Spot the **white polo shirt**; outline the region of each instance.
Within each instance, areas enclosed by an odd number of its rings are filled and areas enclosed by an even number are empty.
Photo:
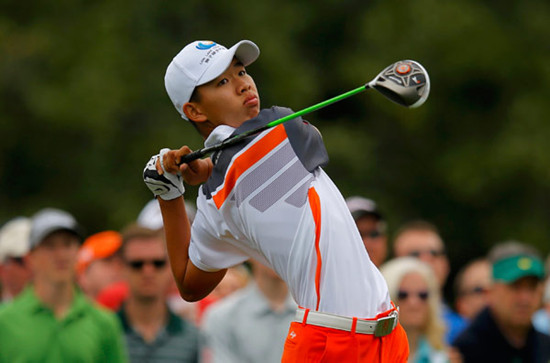
[[[263,132],[213,155],[214,169],[211,178],[201,186],[197,200],[197,213],[193,224],[189,255],[192,264],[205,271],[215,271],[241,263],[252,257],[273,268],[288,285],[292,295],[299,306],[328,313],[359,318],[371,318],[391,308],[387,286],[381,274],[370,260],[354,221],[341,193],[321,167],[329,161],[320,134],[309,123],[297,118]],[[247,122],[237,130],[224,125],[215,129],[206,142],[207,146],[221,141],[234,132],[239,134],[292,113],[290,109],[274,108],[262,110],[258,117]]]

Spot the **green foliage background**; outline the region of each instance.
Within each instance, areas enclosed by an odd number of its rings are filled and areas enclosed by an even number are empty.
[[[366,83],[390,62],[409,58],[421,62],[431,74],[432,94],[426,104],[417,110],[402,109],[373,91],[349,99],[305,117],[321,129],[332,160],[326,169],[346,196],[360,194],[375,199],[388,217],[391,234],[404,221],[420,217],[436,223],[447,243],[455,270],[469,259],[482,254],[494,243],[512,238],[533,244],[546,254],[550,249],[550,125],[548,118],[550,91],[550,2],[541,0],[515,1],[432,0],[400,1],[267,0],[262,2],[105,0],[40,1],[28,2],[1,0],[0,11],[0,223],[18,215],[30,215],[45,206],[55,206],[72,212],[91,233],[106,229],[118,229],[134,219],[151,196],[141,181],[141,171],[149,156],[165,146],[175,148],[187,143],[195,149],[203,144],[191,126],[179,118],[164,90],[163,77],[168,62],[185,44],[196,39],[211,39],[229,46],[241,39],[251,39],[261,47],[261,58],[248,68],[258,84],[264,106],[279,104],[298,110]],[[190,197],[198,191],[190,187]]]

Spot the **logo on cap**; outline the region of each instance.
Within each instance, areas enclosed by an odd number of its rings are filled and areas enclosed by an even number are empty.
[[[211,48],[216,45],[216,43],[212,41],[208,41],[206,42],[199,42],[196,48],[200,50],[206,50]]]
[[[517,265],[520,270],[527,270],[531,268],[532,264],[531,260],[528,258],[525,257],[518,260]]]

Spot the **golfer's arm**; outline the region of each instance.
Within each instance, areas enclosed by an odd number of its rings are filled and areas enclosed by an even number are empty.
[[[167,201],[158,198],[163,219],[165,232],[167,249],[170,261],[171,268],[181,296],[187,301],[196,301],[201,299],[208,295],[221,280],[226,273],[226,269],[214,272],[206,272],[199,269],[190,262],[188,252],[191,235],[191,228],[182,197]]]

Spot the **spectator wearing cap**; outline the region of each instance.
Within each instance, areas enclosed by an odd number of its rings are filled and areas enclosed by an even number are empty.
[[[166,300],[168,289],[173,278],[169,266],[168,256],[164,240],[161,233],[157,230],[149,229],[136,224],[128,225],[122,232],[123,241],[120,253],[124,264],[123,273],[129,288],[129,294],[118,313],[119,318],[123,325],[125,338],[131,362],[197,362],[199,358],[199,332],[193,324],[184,320],[175,314],[168,308]]]
[[[163,228],[163,223],[162,216],[159,204],[156,199],[152,199],[145,205],[138,215],[137,220],[137,224],[147,228],[155,230],[159,230]],[[191,225],[196,213],[196,209],[194,205],[189,201],[185,201],[185,206],[188,217]]]
[[[461,316],[452,310],[443,300],[443,290],[450,271],[450,265],[443,240],[436,226],[429,222],[422,220],[415,220],[406,223],[399,228],[394,238],[393,249],[393,253],[395,257],[401,257],[408,256],[418,258],[429,265],[433,270],[437,280],[440,291],[441,301],[441,313],[446,325],[446,341],[449,345],[453,340],[467,325],[467,321]]]
[[[122,275],[122,264],[119,255],[117,253],[122,243],[122,238],[119,232],[109,230],[100,232],[88,237],[78,251],[77,264],[77,271],[79,284],[83,290],[91,299],[96,300],[101,291],[115,283],[119,283],[123,280]]]
[[[114,314],[95,307],[74,284],[77,255],[81,239],[81,230],[73,216],[64,211],[53,209],[43,209],[32,217],[29,243],[30,251],[25,259],[33,273],[33,283],[0,312],[0,362],[125,362],[125,357],[120,326]]]
[[[492,283],[488,293],[489,299],[488,305],[457,338],[453,344],[460,352],[465,362],[548,362],[550,358],[550,337],[535,330],[531,318],[540,305],[543,291],[544,266],[537,251],[531,246],[517,242],[506,242],[494,246],[489,253],[488,257],[492,267]]]
[[[17,217],[7,222],[0,231],[0,285],[1,289],[0,299],[0,303],[5,303],[10,301],[18,295],[22,291],[29,281],[31,277],[31,272],[24,260],[24,256],[27,254],[29,247],[30,219],[25,217]]]
[[[455,297],[455,303],[456,311],[470,322],[487,304],[487,292],[491,282],[491,266],[486,258],[478,258],[467,263],[457,274],[454,281]]]
[[[354,219],[365,246],[372,262],[378,267],[387,259],[387,245],[386,224],[375,202],[369,199],[358,196],[353,196],[346,199],[347,205]]]

